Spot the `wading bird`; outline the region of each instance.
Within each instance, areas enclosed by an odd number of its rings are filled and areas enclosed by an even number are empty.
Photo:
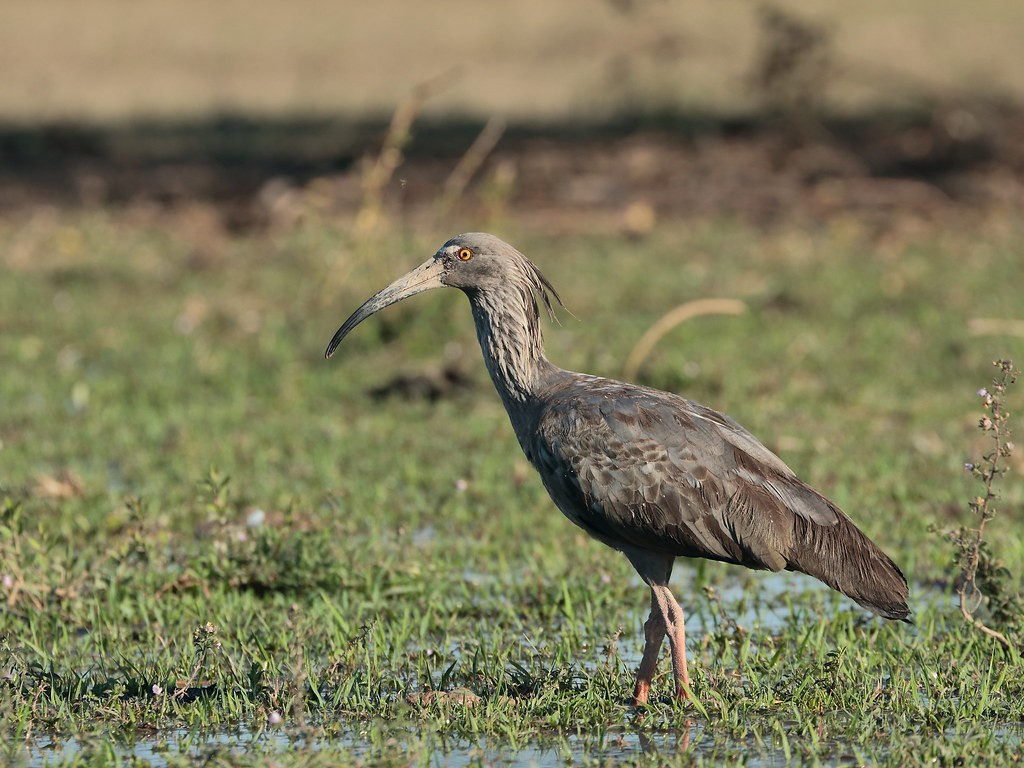
[[[683,612],[667,586],[676,557],[699,557],[770,571],[791,570],[809,574],[886,619],[908,620],[908,585],[900,569],[837,506],[796,477],[788,466],[735,421],[709,408],[676,395],[641,386],[563,370],[545,359],[537,299],[553,317],[552,299],[562,303],[556,291],[532,262],[510,245],[487,233],[468,233],[449,240],[429,260],[367,300],[339,327],[325,352],[328,358],[354,327],[379,310],[428,289],[445,286],[461,289],[469,299],[485,364],[521,446],[557,507],[587,533],[624,554],[651,590],[651,611],[644,627],[646,641],[634,689],[634,703],[646,703],[664,637],[669,636],[676,695],[686,699],[689,690]]]

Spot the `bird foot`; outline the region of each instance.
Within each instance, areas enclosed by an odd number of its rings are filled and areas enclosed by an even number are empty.
[[[650,682],[646,681],[637,681],[632,698],[632,704],[635,706],[645,706],[648,702],[650,687]]]
[[[633,694],[629,701],[634,706],[645,706],[648,704],[651,687],[651,683],[647,681],[637,681]],[[691,696],[689,689],[690,682],[687,680],[676,684],[675,698],[677,701],[687,703],[693,701],[695,697]]]

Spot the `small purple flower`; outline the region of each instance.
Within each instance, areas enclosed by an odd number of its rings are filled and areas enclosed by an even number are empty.
[[[283,716],[279,712],[275,710],[270,713],[268,720],[271,725],[280,725],[284,720]]]
[[[989,392],[986,388],[982,388],[977,391],[977,396],[984,398],[989,396]]]
[[[964,465],[964,469],[969,472],[971,472],[975,469],[975,465],[974,464],[970,462],[966,462]]]

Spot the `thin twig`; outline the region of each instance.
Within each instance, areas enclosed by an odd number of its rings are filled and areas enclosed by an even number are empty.
[[[677,326],[693,318],[700,316],[718,314],[738,315],[744,313],[747,308],[744,302],[735,299],[717,298],[709,298],[687,302],[666,313],[646,331],[630,352],[623,367],[623,378],[630,380],[634,378],[641,365],[664,335]]]
[[[1006,335],[1020,337],[1024,337],[1024,320],[992,318],[970,318],[968,322],[968,330],[971,335],[980,336]]]
[[[495,116],[490,118],[453,170],[445,182],[443,196],[439,207],[442,213],[447,212],[461,196],[469,182],[500,140],[506,128],[506,121],[502,118]]]
[[[355,228],[361,235],[374,230],[380,220],[384,189],[403,160],[403,149],[411,137],[411,129],[425,102],[449,85],[457,74],[457,70],[450,70],[418,83],[406,99],[394,111],[380,152],[365,172],[362,179],[363,193],[362,205],[356,217]]]

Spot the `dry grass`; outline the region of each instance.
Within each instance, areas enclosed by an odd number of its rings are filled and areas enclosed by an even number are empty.
[[[27,120],[67,118],[115,119],[140,115],[186,115],[225,111],[253,113],[390,111],[421,79],[459,67],[462,78],[428,106],[432,110],[543,118],[651,103],[733,109],[750,106],[749,73],[757,51],[756,4],[699,0],[683,3],[636,2],[624,13],[613,3],[588,0],[499,0],[482,4],[465,0],[359,2],[238,0],[127,3],[122,0],[11,0],[0,5],[0,68],[5,74],[0,94],[0,117]],[[969,4],[917,0],[897,10],[884,2],[850,3],[791,0],[778,5],[823,24],[833,38],[839,67],[830,96],[837,105],[903,101],[921,94],[985,91],[1024,97],[1024,70],[1018,62],[1024,35],[1024,5],[1016,0],[985,0]]]

